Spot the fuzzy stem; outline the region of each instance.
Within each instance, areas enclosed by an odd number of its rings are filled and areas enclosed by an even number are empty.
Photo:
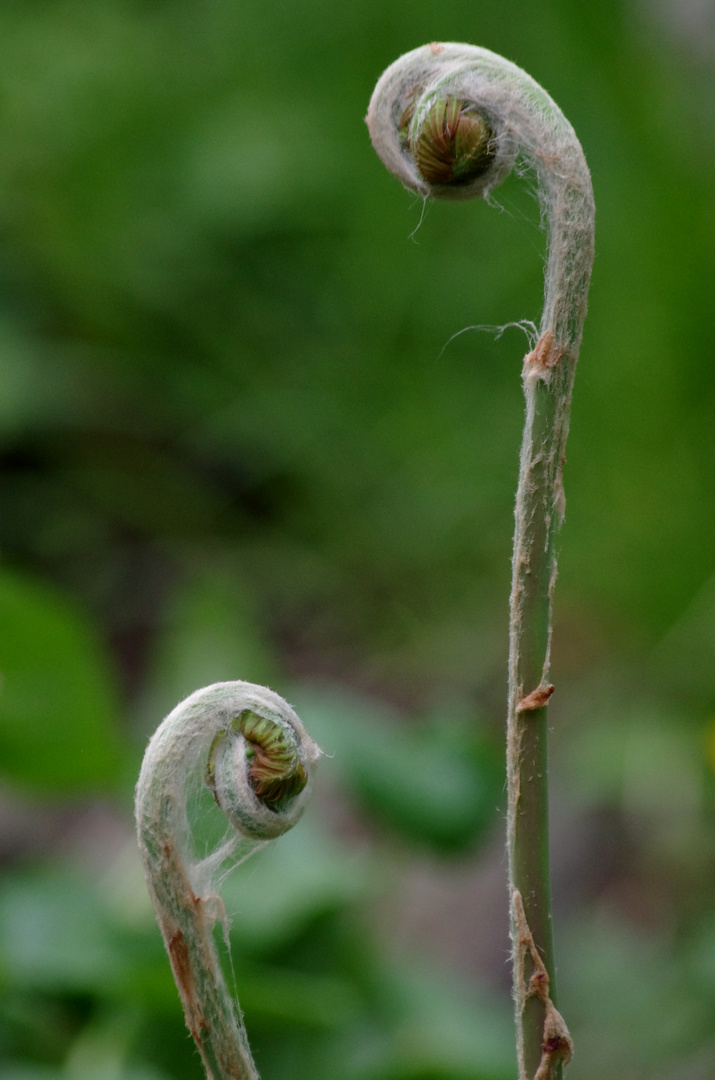
[[[553,589],[556,576],[555,538],[562,514],[561,474],[568,408],[574,365],[566,356],[551,369],[547,383],[532,366],[541,363],[532,352],[525,362],[524,386],[526,401],[526,415],[516,507],[510,627],[509,702],[507,738],[508,839],[515,991],[520,1068],[526,1078],[538,1075],[545,1045],[556,1036],[568,1038],[566,1031],[546,1033],[548,999],[534,991],[531,981],[536,971],[529,938],[541,954],[548,979],[548,998],[555,1006],[555,993],[549,869],[547,722],[547,704],[553,688],[548,681]],[[561,1077],[562,1055],[553,1055],[553,1068],[543,1076]],[[521,898],[521,909],[517,905],[516,892]]]
[[[321,754],[288,704],[268,689],[243,682],[218,683],[194,693],[176,708],[158,728],[147,748],[136,791],[136,814],[139,844],[149,889],[184,1010],[187,1024],[200,1053],[209,1080],[258,1080],[241,1013],[227,990],[213,937],[214,923],[219,922],[227,940],[228,920],[214,881],[227,861],[241,862],[267,841],[290,829],[303,811],[309,792],[310,771]],[[207,784],[234,830],[216,852],[198,861],[194,850],[186,806],[192,774],[198,772],[198,782]]]
[[[547,703],[553,689],[549,682],[552,598],[556,575],[555,539],[565,511],[562,478],[572,387],[582,330],[593,256],[594,207],[590,176],[578,139],[560,109],[537,83],[517,66],[486,50],[466,45],[433,43],[400,57],[379,79],[366,117],[373,145],[387,166],[406,186],[426,196],[449,199],[487,196],[519,159],[536,172],[541,210],[548,232],[545,298],[538,341],[525,359],[523,375],[526,412],[516,504],[510,619],[509,697],[507,743],[509,889],[519,1080],[558,1080],[571,1055],[571,1038],[555,1004],[548,828]]]

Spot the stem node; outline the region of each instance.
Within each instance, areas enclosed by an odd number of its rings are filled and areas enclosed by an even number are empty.
[[[546,706],[556,687],[552,683],[547,685],[541,685],[520,700],[516,707],[516,713],[522,713],[536,710]]]

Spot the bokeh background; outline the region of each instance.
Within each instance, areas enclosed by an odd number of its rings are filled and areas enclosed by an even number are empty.
[[[715,1074],[715,603],[712,331],[715,222],[715,4],[710,0],[455,0],[447,6],[424,0],[6,0],[0,11],[0,1080],[197,1080],[201,1076],[143,884],[130,822],[133,786],[147,737],[168,710],[190,690],[222,678],[266,682],[292,701],[327,752],[313,805],[300,827],[237,872],[227,885],[238,989],[263,1080],[511,1080],[514,1075],[505,890],[503,728],[512,510],[521,424],[522,334],[460,329],[539,318],[544,242],[532,189],[513,178],[496,193],[497,204],[422,205],[387,174],[372,152],[362,119],[377,75],[399,54],[432,39],[473,41],[515,59],[551,92],[579,131],[592,170],[598,209],[597,260],[572,416],[552,673],[553,872],[560,1003],[576,1041],[573,1080],[706,1080]]]

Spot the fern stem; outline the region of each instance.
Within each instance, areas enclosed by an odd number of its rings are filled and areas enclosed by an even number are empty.
[[[562,476],[573,380],[581,337],[593,256],[594,205],[590,176],[578,139],[560,109],[537,83],[517,66],[485,49],[467,45],[434,43],[402,56],[381,76],[371,100],[367,120],[373,145],[389,170],[407,187],[423,195],[447,199],[486,197],[520,159],[535,171],[548,240],[544,306],[538,338],[523,364],[526,412],[516,504],[510,619],[509,693],[507,739],[509,885],[519,1080],[558,1080],[572,1053],[571,1039],[563,1019],[556,1010],[549,868],[547,727],[547,703],[554,688],[549,682],[553,590],[556,577],[556,537],[564,512]]]

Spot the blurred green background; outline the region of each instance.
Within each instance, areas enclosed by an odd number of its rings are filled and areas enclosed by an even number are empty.
[[[455,332],[539,315],[543,243],[533,191],[513,178],[495,194],[501,210],[471,203],[423,207],[387,174],[370,148],[363,119],[376,77],[398,55],[433,38],[481,43],[521,64],[554,95],[580,134],[593,174],[598,212],[597,259],[574,402],[553,661],[553,864],[560,1003],[576,1041],[573,1080],[709,1080],[715,1070],[715,606],[712,322],[715,138],[715,4],[668,0],[489,0],[445,6],[424,0],[92,0],[6,0],[0,11],[0,963],[0,1080],[199,1080],[202,1071],[186,1031],[139,867],[130,818],[133,785],[147,736],[178,699],[202,684],[239,677],[267,683],[289,698],[326,751],[313,806],[299,827],[235,874],[226,887],[238,989],[263,1080],[511,1080],[515,1074],[507,952],[502,755],[512,505],[522,418],[520,333]]]

